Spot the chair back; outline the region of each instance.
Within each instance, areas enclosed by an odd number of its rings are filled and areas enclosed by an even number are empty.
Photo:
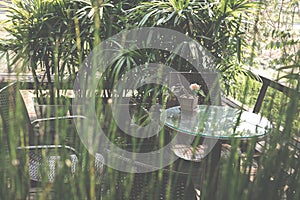
[[[18,84],[15,82],[9,84],[0,90],[0,112],[2,120],[3,131],[7,137],[10,137],[10,142],[7,144],[12,144],[12,142],[16,143],[15,146],[24,146],[30,144],[33,140],[34,133],[26,107],[22,97],[18,89]]]
[[[115,199],[138,200],[166,199],[173,200],[196,200],[196,195],[193,184],[189,175],[185,175],[177,173],[172,173],[167,171],[159,170],[153,172],[143,173],[127,174],[121,178],[119,178],[115,186],[116,190]],[[132,181],[131,183],[127,181]]]
[[[1,163],[0,172],[1,176],[0,178],[2,182],[4,187],[0,188],[0,196],[4,196],[10,199],[24,199],[27,194],[29,187],[29,176],[28,171],[26,165],[27,160],[27,156],[22,152],[17,152],[17,146],[23,146],[28,145],[29,141],[28,133],[32,133],[32,129],[27,111],[23,102],[21,96],[18,92],[16,83],[11,83],[0,89],[0,116],[1,120],[0,125],[0,152]],[[11,187],[11,185],[16,185],[16,187]]]
[[[126,200],[150,200],[154,199],[187,200],[196,200],[196,193],[194,189],[194,185],[192,181],[191,174],[184,172],[176,171],[168,167],[161,169],[156,168],[147,164],[141,163],[127,158],[123,158],[121,155],[110,152],[109,155],[109,159],[117,160],[122,164],[121,166],[127,169],[132,168],[132,172],[126,172],[120,171],[110,168],[107,171],[107,181],[104,185],[103,190],[103,198]]]

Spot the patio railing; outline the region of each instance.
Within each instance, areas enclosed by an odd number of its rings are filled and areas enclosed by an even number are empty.
[[[270,87],[285,94],[286,96],[295,98],[295,96],[299,97],[300,99],[300,91],[296,91],[296,89],[292,88],[291,88],[276,81],[266,77],[262,75],[259,75],[260,80],[262,81],[262,85],[253,109],[251,110],[251,108],[246,105],[244,105],[240,102],[231,98],[223,97],[222,99],[223,103],[228,105],[232,107],[242,107],[255,113],[259,113],[261,108],[264,101],[265,96],[268,89]],[[34,80],[31,74],[27,74],[5,73],[0,73],[0,87],[1,87],[5,86],[8,82],[17,81],[17,80],[21,82],[20,89],[30,89],[30,90],[34,89]],[[66,82],[65,85],[61,85],[62,88],[70,87],[67,89],[72,89],[72,84]],[[298,94],[298,95],[295,95],[295,93]]]

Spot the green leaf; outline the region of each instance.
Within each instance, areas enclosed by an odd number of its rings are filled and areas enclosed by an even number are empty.
[[[296,69],[300,67],[300,64],[297,64],[296,62],[296,64],[285,66],[278,68],[278,70],[291,69],[297,68]]]
[[[298,74],[287,74],[287,75],[280,77],[278,80],[286,78],[287,79],[295,80],[299,80],[300,82],[300,75]]]
[[[146,14],[139,23],[139,24],[137,25],[142,26],[149,20],[150,16],[157,12],[157,9],[154,10]]]

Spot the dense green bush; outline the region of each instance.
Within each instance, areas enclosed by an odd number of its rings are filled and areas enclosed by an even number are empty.
[[[249,35],[247,34],[247,29],[249,29],[254,22],[253,13],[259,8],[260,4],[256,2],[251,2],[242,0],[234,1],[203,1],[163,0],[161,1],[141,2],[139,5],[127,11],[130,17],[127,23],[139,26],[149,26],[164,27],[173,29],[183,33],[196,40],[212,54],[216,60],[216,66],[211,66],[211,70],[215,71],[218,70],[221,74],[224,85],[224,89],[228,92],[236,77],[242,74],[253,75],[245,69],[244,65],[246,61],[243,52],[248,46]],[[178,70],[185,71],[195,70],[185,63],[180,62],[178,63],[177,57],[172,66]],[[187,45],[191,52],[193,47]]]
[[[16,0],[12,5],[8,4],[7,13],[8,20],[5,25],[5,30],[11,35],[7,38],[2,39],[1,44],[1,50],[7,52],[10,56],[10,65],[18,65],[25,70],[32,72],[36,86],[36,91],[46,88],[50,90],[50,94],[51,102],[54,102],[54,97],[56,90],[61,87],[61,84],[67,76],[72,81],[81,63],[81,61],[90,51],[93,41],[93,35],[90,27],[93,21],[87,21],[79,20],[76,16],[77,10],[83,6],[83,2],[67,0],[55,0],[51,1],[31,0],[20,1]],[[47,87],[43,87],[43,82],[54,82],[54,84]],[[80,40],[81,36],[85,40]]]

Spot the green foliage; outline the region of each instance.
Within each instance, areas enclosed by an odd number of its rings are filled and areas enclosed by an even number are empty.
[[[291,87],[295,88],[299,87],[300,81],[300,74],[299,76],[300,68],[300,50],[298,49],[300,44],[300,40],[296,39],[292,36],[290,32],[282,31],[275,31],[274,29],[272,36],[275,40],[266,46],[272,49],[278,49],[280,50],[282,54],[279,58],[275,58],[272,62],[271,64],[274,65],[281,75],[278,78],[278,80],[287,80],[287,81]]]
[[[16,1],[11,5],[7,5],[8,19],[4,26],[10,37],[1,41],[0,50],[6,53],[10,61],[10,65],[20,65],[23,71],[29,69],[34,75],[37,95],[40,95],[42,89],[49,89],[51,101],[53,103],[56,90],[62,87],[62,83],[68,82],[71,83],[80,67],[82,62],[96,45],[102,40],[107,38],[117,33],[121,30],[126,27],[125,18],[123,16],[123,7],[128,7],[129,2],[92,1],[82,0],[56,0],[50,1],[30,0],[24,1]],[[121,67],[125,65],[135,64],[133,57],[128,54],[116,60],[115,67],[112,72],[115,77],[119,76],[117,72]],[[54,82],[54,86],[50,86],[50,88],[43,87],[43,82]]]
[[[78,41],[78,37],[82,37],[89,38],[90,34],[88,24],[74,19],[76,15],[76,11],[82,4],[67,0],[55,0],[51,1],[31,0],[15,1],[7,9],[7,13],[8,20],[6,23],[5,29],[11,36],[1,41],[1,50],[6,52],[10,55],[11,65],[20,64],[23,70],[29,69],[32,73],[34,77],[37,91],[41,88],[43,82],[54,82],[55,84],[49,88],[52,100],[53,103],[55,94],[55,88],[59,88],[66,76],[72,80],[80,64],[80,61],[89,53],[89,49],[92,40],[88,40]],[[74,31],[77,27],[78,31]],[[41,80],[38,76],[42,76]]]
[[[161,1],[142,2],[137,6],[127,11],[130,17],[128,22],[139,26],[154,26],[170,28],[181,32],[198,41],[203,46],[211,52],[216,59],[218,65],[211,67],[220,70],[224,82],[227,93],[231,85],[230,80],[234,79],[240,74],[252,75],[244,67],[245,61],[242,50],[248,47],[248,38],[246,31],[251,25],[255,10],[259,8],[260,4],[256,2],[251,2],[242,0],[234,1],[228,1],[226,0],[218,2],[212,1],[197,1],[165,0]],[[180,70],[187,71],[194,70],[187,66],[183,69],[182,67]],[[179,66],[174,67],[178,70]]]
[[[142,2],[138,0],[132,1],[115,0],[111,1],[65,0],[17,0],[8,10],[9,21],[5,25],[10,37],[2,40],[0,48],[11,56],[11,65],[19,64],[24,68],[29,68],[36,77],[42,72],[42,78],[52,81],[53,75],[55,84],[53,90],[58,88],[65,75],[74,75],[83,61],[95,45],[124,29],[142,26],[154,26],[170,28],[181,32],[195,39],[208,49],[217,60],[218,65],[213,67],[221,73],[225,90],[246,105],[253,107],[261,86],[256,76],[244,68],[246,64],[257,65],[256,51],[263,48],[280,51],[280,56],[273,59],[269,66],[281,72],[277,78],[299,91],[299,41],[293,32],[282,28],[289,19],[290,9],[296,5],[296,1],[291,1],[284,7],[281,1],[268,0],[265,4],[242,0],[201,1],[193,0],[171,0]],[[201,194],[215,193],[218,199],[299,199],[299,172],[300,166],[298,149],[289,144],[293,136],[299,136],[299,94],[295,92],[288,97],[273,89],[269,88],[262,107],[261,114],[273,122],[274,128],[261,158],[254,158],[254,140],[247,148],[240,167],[239,146],[242,141],[231,141],[232,151],[226,159],[222,158],[218,191],[210,191],[209,182],[213,181],[212,176],[205,179]],[[64,183],[66,174],[70,172],[67,155],[62,154],[63,166],[55,182],[50,184],[45,180],[39,185],[43,192],[35,199],[46,199],[54,189],[54,199],[96,199],[100,188],[94,181],[93,167],[87,165],[93,160],[84,147],[79,144],[75,148],[82,153],[78,165],[82,170]],[[146,49],[137,51],[124,52],[115,58],[103,76],[110,89],[130,69],[142,64],[156,62],[173,65],[177,63],[176,69],[180,71],[194,70],[188,63],[179,58],[164,51]],[[5,199],[24,199],[30,186],[26,166],[20,173],[15,151],[8,155],[5,150],[6,141],[2,138],[8,135],[10,139],[16,138],[14,132],[4,132],[0,121],[0,196]],[[111,122],[111,113],[102,111],[102,102],[97,102],[97,112],[100,122],[109,132],[109,138],[123,148],[130,139],[123,137],[115,123]],[[137,90],[136,104],[146,98],[156,101],[161,91],[152,84]],[[148,111],[140,108],[133,112],[137,124],[143,125],[149,121]],[[61,137],[66,137],[69,132],[67,124],[57,125],[53,127],[58,130]],[[136,72],[137,80],[144,81],[157,71]],[[248,170],[254,163],[258,164],[255,176]],[[132,186],[133,180],[129,179],[124,185],[128,191]],[[135,147],[139,149],[143,140],[131,141]],[[112,189],[105,195],[109,198],[117,192]],[[192,44],[181,44],[182,49],[191,48]],[[106,179],[114,183],[118,177],[112,176]],[[270,15],[270,19],[264,16],[265,9]],[[19,123],[20,128],[22,124],[17,120],[10,123]],[[22,115],[21,110],[15,115]],[[17,144],[11,144],[12,149]],[[272,8],[268,7],[268,2]]]

